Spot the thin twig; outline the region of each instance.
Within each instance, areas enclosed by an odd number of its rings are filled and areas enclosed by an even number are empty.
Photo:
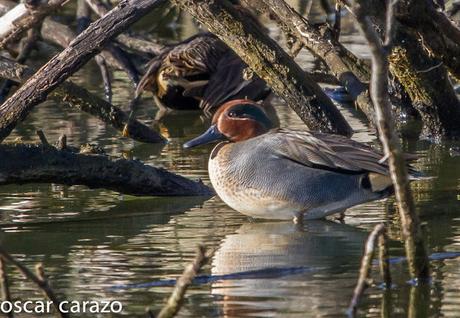
[[[379,243],[378,241],[379,249],[379,267],[382,278],[386,288],[391,290],[392,282],[389,263],[388,242],[387,244],[388,239],[385,227],[384,229],[379,237]]]
[[[355,1],[351,6],[362,33],[368,42],[371,54],[372,72],[370,90],[371,98],[374,104],[380,139],[382,143],[385,155],[389,158],[388,163],[399,210],[402,230],[411,277],[425,282],[429,277],[429,267],[428,254],[424,243],[418,216],[415,211],[415,206],[410,187],[406,163],[395,128],[394,121],[391,111],[391,104],[388,93],[388,53],[361,5]],[[392,18],[394,0],[387,0],[390,2],[386,18],[386,25],[392,24]],[[388,37],[387,46],[391,47],[391,32],[387,32]]]
[[[11,294],[9,288],[9,281],[5,262],[3,258],[4,257],[0,257],[0,282],[1,288],[2,300],[6,302],[11,302]],[[8,318],[14,318],[14,314],[12,310],[6,314]]]
[[[335,41],[338,41],[340,36],[341,30],[341,17],[342,5],[341,0],[336,0],[335,9],[335,19],[334,24],[332,29],[333,31],[333,36]]]
[[[70,317],[67,313],[62,312],[59,307],[60,302],[52,289],[49,284],[44,274],[43,268],[41,264],[37,265],[37,272],[41,274],[37,276],[21,263],[14,258],[0,246],[0,255],[8,262],[18,268],[19,271],[28,279],[37,285],[38,287],[50,301],[52,301],[55,308],[60,317]]]
[[[43,131],[41,130],[37,130],[36,133],[40,140],[40,142],[41,142],[43,146],[50,146],[50,145]]]
[[[378,237],[382,234],[385,229],[384,224],[377,224],[374,228],[370,235],[369,235],[365,245],[365,251],[361,263],[360,272],[357,284],[354,290],[353,296],[347,311],[349,317],[353,317],[355,316],[359,302],[366,288],[370,285],[369,280],[375,248],[377,241]]]
[[[156,317],[159,318],[170,318],[175,316],[180,309],[183,303],[186,291],[191,284],[193,280],[200,270],[202,266],[206,264],[210,257],[211,256],[206,254],[206,248],[200,244],[197,249],[196,255],[194,261],[186,267],[184,271],[177,281],[174,289],[166,304],[159,313]],[[151,314],[150,310],[148,314]]]

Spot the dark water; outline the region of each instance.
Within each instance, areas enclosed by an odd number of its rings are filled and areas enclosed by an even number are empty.
[[[35,185],[14,185],[0,187],[1,244],[18,259],[31,268],[38,262],[43,262],[54,288],[68,300],[117,300],[123,303],[125,317],[145,317],[146,306],[158,310],[172,289],[166,280],[175,278],[193,257],[196,245],[201,243],[216,251],[211,263],[203,269],[204,279],[189,289],[180,317],[260,317],[344,317],[357,278],[363,243],[375,223],[384,222],[389,228],[391,257],[404,255],[393,198],[362,205],[348,210],[343,224],[332,221],[317,221],[298,226],[290,222],[256,222],[232,210],[216,197],[204,202],[199,198],[138,198],[104,190],[90,190],[82,186]],[[173,114],[154,124],[155,111],[151,99],[145,99],[139,118],[155,126],[171,141],[164,148],[135,142],[123,138],[111,128],[90,117],[52,101],[39,106],[14,132],[9,141],[20,136],[26,141],[37,141],[34,131],[42,128],[51,142],[65,132],[70,144],[93,143],[103,146],[107,153],[114,156],[129,155],[156,166],[161,166],[191,178],[200,178],[209,183],[206,166],[210,148],[181,150],[182,143],[201,132],[206,126],[199,113]],[[413,188],[418,210],[422,219],[430,252],[460,252],[460,158],[452,155],[449,149],[460,144],[433,144],[427,141],[403,139],[404,148],[420,157],[414,166],[435,178],[414,183]],[[373,276],[375,284],[366,291],[359,315],[371,317],[460,317],[460,258],[432,261],[433,281],[429,287],[414,289],[409,283],[405,262],[396,262],[391,268],[395,283],[390,295],[378,288],[380,281],[376,266]],[[15,270],[10,268],[13,296],[18,299],[43,299],[40,293]],[[125,108],[132,93],[131,83],[122,72],[115,72],[114,103]],[[100,94],[100,79],[95,66],[90,64],[73,79]],[[276,98],[273,102],[282,126],[300,128],[304,126],[292,111]],[[354,138],[366,142],[375,142],[375,137],[354,113],[353,109],[343,109],[356,131]],[[361,39],[352,31],[342,38],[357,54],[366,55]],[[184,37],[195,32],[189,18],[183,17],[178,33],[171,32],[171,37]],[[116,286],[153,282],[154,287],[112,289]],[[313,60],[304,53],[298,60],[305,67],[315,67]],[[216,275],[218,279],[210,280],[208,275]],[[247,274],[228,275],[243,272]]]

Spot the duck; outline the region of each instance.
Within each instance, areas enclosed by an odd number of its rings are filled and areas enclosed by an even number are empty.
[[[233,51],[222,41],[214,35],[208,32],[204,32],[193,36],[175,45],[165,48],[162,53],[152,59],[148,64],[147,69],[136,88],[136,97],[140,96],[144,91],[152,91],[155,102],[161,111],[174,110],[203,110],[205,114],[212,114],[218,106],[229,100],[243,98],[247,98],[257,101],[263,100],[270,95],[271,90],[262,79],[253,73],[237,54]]]
[[[208,165],[209,177],[216,194],[231,208],[241,213],[256,219],[289,220],[320,219],[336,213],[343,213],[347,208],[360,204],[389,197],[394,192],[390,175],[388,164],[382,161],[383,154],[374,148],[343,136],[311,131],[282,128],[274,128],[264,109],[254,101],[247,99],[239,99],[224,103],[213,116],[210,127],[201,135],[185,143],[183,147],[187,149],[197,146],[219,141],[210,154]],[[416,179],[417,172],[410,167],[411,179]]]

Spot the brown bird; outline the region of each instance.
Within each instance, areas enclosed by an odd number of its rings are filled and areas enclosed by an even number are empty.
[[[148,69],[137,87],[136,96],[143,91],[147,90],[152,92],[157,105],[163,110],[168,109],[184,110],[201,109],[208,113],[214,112],[217,107],[229,100],[243,98],[248,98],[255,101],[263,100],[269,95],[270,91],[264,81],[250,71],[247,65],[224,43],[215,36],[209,33],[203,33],[194,36],[174,46],[170,47],[149,62]]]

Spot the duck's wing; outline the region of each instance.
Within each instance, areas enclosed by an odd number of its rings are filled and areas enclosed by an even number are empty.
[[[200,106],[205,112],[210,112],[227,101],[234,99],[242,99],[246,98],[256,101],[266,98],[269,94],[270,90],[264,81],[250,71],[248,67],[233,51],[229,50],[220,60],[214,73],[213,72],[206,87],[201,101]]]
[[[278,155],[306,166],[345,173],[355,173],[372,172],[383,175],[389,175],[389,169],[387,163],[380,162],[383,156],[381,152],[361,143],[349,139],[343,136],[283,129],[279,129],[271,132],[269,138],[276,142],[275,148]]]
[[[184,86],[184,91],[195,89],[199,86],[203,86],[207,84],[207,77],[215,71],[221,57],[228,49],[226,45],[216,37],[209,33],[203,33],[192,37],[172,47],[168,48],[149,62],[146,73],[143,76],[136,90],[137,95],[146,90],[155,90],[157,77],[160,71],[164,72],[165,77],[174,82],[174,84]]]

